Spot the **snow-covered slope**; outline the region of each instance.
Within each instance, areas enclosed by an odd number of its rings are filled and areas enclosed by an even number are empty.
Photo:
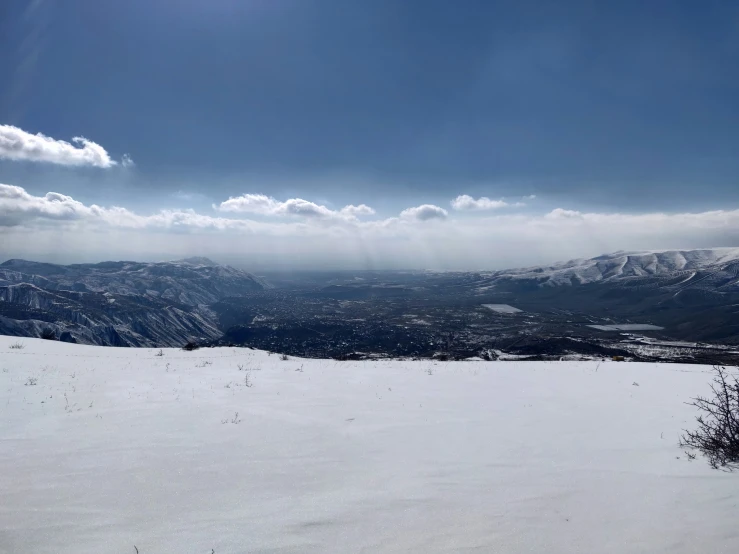
[[[170,262],[146,263],[125,261],[90,264],[57,265],[14,259],[0,264],[0,284],[23,282],[36,284],[43,288],[69,290],[84,292],[108,292],[114,294],[141,295],[168,300],[192,306],[213,303],[224,297],[241,294],[245,291],[261,290],[269,285],[252,274],[232,267],[219,265],[206,258],[199,257]]]
[[[107,262],[96,264],[58,265],[18,260],[10,260],[0,265],[0,333],[24,336],[39,336],[42,329],[50,329],[65,340],[91,344],[126,346],[180,345],[191,339],[215,339],[221,335],[215,315],[204,306],[230,296],[238,296],[263,289],[269,286],[258,278],[242,270],[219,265],[205,258],[190,258],[173,262],[149,263],[127,262]]]
[[[717,248],[713,249],[674,251],[623,252],[608,254],[589,259],[579,259],[547,266],[499,271],[490,275],[499,279],[536,281],[539,285],[552,286],[593,283],[598,282],[611,282],[626,278],[656,276],[684,275],[689,278],[691,272],[710,269],[721,270],[739,264],[739,248]]]
[[[16,338],[0,336],[0,552],[46,554],[154,554],[263,552],[300,553],[398,552],[613,553],[738,553],[739,535],[735,519],[739,480],[736,475],[713,470],[701,459],[689,462],[676,443],[681,429],[692,424],[694,411],[683,402],[707,391],[711,368],[696,366],[582,362],[343,362],[278,358],[259,351],[225,348],[193,351],[102,348],[21,338],[24,349],[10,349]]]

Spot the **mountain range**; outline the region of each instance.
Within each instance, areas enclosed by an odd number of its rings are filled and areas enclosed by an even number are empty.
[[[40,336],[43,330],[51,330],[59,339],[71,342],[116,346],[178,346],[189,340],[209,340],[221,336],[215,316],[208,306],[222,299],[270,287],[264,281],[247,272],[232,267],[220,265],[206,258],[190,258],[171,262],[145,263],[123,261],[91,264],[60,265],[13,259],[0,264],[0,334],[27,336]]]
[[[667,329],[667,338],[698,341],[713,340],[735,344],[739,339],[739,247],[715,249],[643,252],[620,252],[545,266],[485,272],[352,272],[297,275],[288,283],[277,278],[278,288],[251,273],[202,258],[152,263],[126,261],[91,264],[60,265],[13,259],[0,264],[0,334],[39,337],[44,332],[64,341],[98,345],[150,347],[181,346],[187,341],[228,343],[240,336],[238,343],[249,344],[249,337],[270,337],[275,348],[289,341],[299,351],[310,351],[310,341],[341,335],[347,349],[360,338],[371,345],[373,335],[380,328],[386,337],[402,337],[411,332],[415,338],[386,338],[389,345],[418,338],[417,330],[429,335],[429,321],[435,321],[437,335],[444,334],[445,322],[474,320],[491,311],[469,312],[474,306],[513,304],[518,308],[499,322],[502,329],[519,325],[521,334],[531,334],[532,314],[538,314],[540,325],[552,329],[581,320],[561,314],[581,314],[584,327],[589,322],[601,325],[647,323]],[[399,321],[387,319],[382,314],[398,313]],[[405,308],[419,312],[413,317],[403,315]],[[468,311],[455,314],[447,310],[455,306]],[[475,344],[485,341],[481,330]]]
[[[588,259],[578,259],[552,265],[499,271],[491,273],[490,277],[498,280],[502,279],[528,281],[544,286],[553,286],[612,282],[634,278],[654,278],[681,279],[685,286],[691,285],[697,277],[702,279],[705,275],[698,276],[699,272],[727,272],[727,276],[735,275],[739,267],[739,248],[718,248],[701,250],[638,252],[617,252]]]

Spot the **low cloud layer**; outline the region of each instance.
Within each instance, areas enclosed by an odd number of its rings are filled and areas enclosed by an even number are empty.
[[[370,216],[376,213],[374,209],[364,204],[356,205],[348,205],[341,209],[341,212],[348,215],[359,216]]]
[[[692,213],[655,213],[633,214],[585,212],[559,208],[538,214],[466,215],[456,218],[438,206],[426,204],[404,210],[399,217],[357,219],[355,215],[371,216],[370,209],[363,205],[334,210],[306,201],[280,202],[265,196],[252,202],[252,214],[298,214],[294,217],[254,220],[245,218],[243,210],[233,216],[216,216],[189,210],[163,210],[145,215],[122,207],[105,207],[81,202],[67,195],[55,192],[37,196],[18,186],[0,185],[0,257],[25,257],[63,261],[117,259],[145,259],[204,254],[247,267],[362,268],[492,269],[549,263],[621,250],[679,249],[739,245],[739,210],[720,210]]]
[[[70,229],[97,228],[98,230],[111,228],[145,230],[150,229],[175,229],[180,228],[190,230],[204,229],[235,230],[250,230],[250,221],[234,220],[199,214],[192,210],[164,210],[152,215],[140,215],[122,207],[105,208],[94,204],[86,205],[69,196],[51,191],[43,196],[33,196],[21,187],[0,184],[0,227],[31,227],[48,228],[56,224],[61,228],[66,223]]]
[[[436,219],[446,219],[448,215],[447,211],[441,207],[429,204],[425,204],[420,206],[406,209],[400,213],[401,218],[422,221],[426,221]]]
[[[508,202],[503,199],[498,200],[494,200],[487,197],[481,197],[476,199],[468,195],[460,195],[450,202],[453,209],[459,211],[484,211],[495,210],[503,208],[517,208],[526,206],[526,203],[520,201],[514,202]],[[522,200],[533,200],[537,197],[534,194],[522,197]]]
[[[487,197],[482,197],[476,199],[468,195],[461,195],[451,201],[452,208],[459,211],[472,211],[493,210],[510,206],[509,204],[503,200],[492,200]]]
[[[375,210],[368,206],[363,204],[357,206],[351,205],[346,206],[340,210],[332,210],[323,205],[317,204],[313,202],[298,198],[291,199],[284,201],[279,201],[274,198],[261,194],[246,194],[230,198],[214,208],[224,212],[247,213],[269,216],[299,216],[311,218],[334,218],[351,219],[361,216],[375,215]]]
[[[55,164],[66,166],[86,166],[102,168],[109,168],[118,165],[101,145],[82,137],[72,137],[72,143],[62,140],[53,139],[40,133],[32,134],[12,125],[0,125],[0,159],[16,161],[37,162]],[[133,165],[133,161],[127,153],[121,161],[121,166],[128,167]]]

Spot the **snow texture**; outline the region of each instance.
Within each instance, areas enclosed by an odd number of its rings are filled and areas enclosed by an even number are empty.
[[[247,349],[201,349],[196,351],[108,348],[0,336],[0,552],[46,554],[136,554],[165,554],[413,552],[598,553],[739,553],[739,529],[736,524],[739,475],[711,470],[702,458],[689,462],[677,445],[678,435],[696,415],[684,401],[707,390],[711,371],[708,367],[606,362],[445,362],[301,360]]]

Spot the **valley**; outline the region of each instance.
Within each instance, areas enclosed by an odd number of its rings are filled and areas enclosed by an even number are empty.
[[[33,337],[50,328],[61,341],[114,346],[180,346],[190,340],[204,346],[245,346],[305,357],[348,359],[377,358],[501,359],[620,358],[635,360],[707,363],[739,363],[739,248],[677,252],[619,253],[544,267],[488,272],[384,271],[335,271],[255,275],[202,258],[152,264],[113,262],[83,266],[58,266],[13,260],[0,265],[0,333]]]

